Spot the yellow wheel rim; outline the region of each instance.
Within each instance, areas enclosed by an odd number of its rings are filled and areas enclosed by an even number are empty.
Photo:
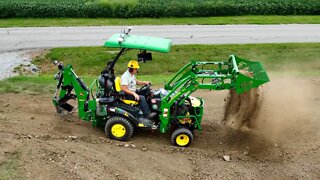
[[[121,124],[114,124],[111,129],[111,131],[112,135],[119,138],[124,136],[126,133],[126,128]]]
[[[189,142],[190,141],[189,136],[188,136],[185,134],[181,134],[176,137],[176,141],[177,145],[182,146],[186,146]]]

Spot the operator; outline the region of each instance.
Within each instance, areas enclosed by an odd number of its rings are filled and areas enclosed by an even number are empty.
[[[145,118],[152,118],[153,114],[150,113],[150,110],[146,100],[145,96],[141,95],[138,95],[136,89],[136,85],[147,85],[151,83],[148,81],[141,81],[137,80],[135,74],[137,74],[138,73],[139,65],[137,61],[135,60],[130,60],[128,64],[128,68],[126,72],[121,76],[121,90],[125,92],[126,94],[125,99],[134,100],[139,101],[139,104],[140,108],[142,111]]]

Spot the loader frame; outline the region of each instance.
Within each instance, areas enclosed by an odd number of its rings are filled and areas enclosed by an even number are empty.
[[[261,63],[243,59],[231,54],[228,61],[214,62],[209,62],[191,61],[178,71],[169,82],[165,84],[165,89],[171,92],[162,100],[161,107],[163,113],[160,117],[161,121],[160,130],[163,134],[166,132],[172,119],[170,109],[176,101],[180,105],[186,101],[193,92],[199,89],[217,90],[234,89],[239,94],[243,93],[249,90],[269,81],[269,79]],[[201,131],[201,123],[203,112],[203,104],[204,102],[200,97],[201,101],[201,106],[196,110],[195,114],[192,118],[196,119],[195,124],[197,130]],[[208,65],[214,65],[215,69],[204,69]],[[250,74],[250,77],[240,72],[240,70],[244,70]],[[204,81],[207,79],[211,79],[213,81]]]

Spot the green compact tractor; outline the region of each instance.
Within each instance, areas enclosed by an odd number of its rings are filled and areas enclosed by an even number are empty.
[[[55,75],[55,79],[58,80],[56,93],[54,94],[53,101],[58,113],[64,111],[73,112],[75,108],[67,102],[71,99],[77,99],[78,104],[77,108],[79,117],[85,121],[91,121],[93,126],[100,126],[104,127],[106,136],[112,139],[121,141],[125,141],[129,139],[135,131],[141,128],[154,129],[158,129],[161,133],[172,132],[171,141],[173,145],[184,147],[190,145],[193,139],[193,134],[195,130],[202,131],[201,124],[203,113],[204,99],[197,97],[192,97],[191,94],[195,91],[199,89],[219,90],[232,89],[239,93],[243,93],[270,81],[261,63],[249,61],[231,54],[228,60],[219,62],[207,62],[191,61],[175,74],[169,82],[164,85],[164,88],[157,90],[151,90],[151,84],[143,86],[138,90],[144,94],[151,110],[156,116],[150,121],[145,121],[145,118],[141,118],[141,111],[139,108],[138,102],[124,99],[125,93],[121,91],[120,78],[115,75],[113,70],[117,61],[126,51],[134,49],[139,50],[138,56],[138,60],[145,62],[152,59],[152,55],[149,51],[168,53],[171,46],[171,40],[162,38],[143,36],[131,35],[129,30],[121,34],[115,34],[106,41],[104,47],[120,48],[119,52],[112,61],[110,61],[97,79],[88,87],[76,74],[71,65],[64,66],[62,63],[55,62],[58,66],[59,72]]]

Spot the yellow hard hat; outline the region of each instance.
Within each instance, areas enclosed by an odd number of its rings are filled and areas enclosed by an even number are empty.
[[[137,61],[135,60],[131,60],[130,62],[129,60],[128,66],[129,68],[133,68],[138,69],[139,67],[139,65]]]

